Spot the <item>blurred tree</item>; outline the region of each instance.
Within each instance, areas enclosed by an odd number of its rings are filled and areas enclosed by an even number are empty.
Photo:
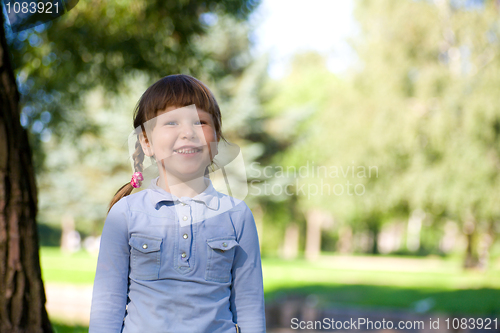
[[[436,228],[445,217],[459,222],[468,240],[465,266],[474,266],[478,261],[478,251],[487,257],[487,249],[493,244],[500,217],[500,206],[493,204],[498,201],[500,111],[496,105],[495,88],[498,84],[499,64],[497,60],[500,32],[497,22],[499,3],[492,1],[461,2],[441,1],[357,1],[355,15],[361,26],[361,34],[350,42],[361,60],[345,80],[332,81],[320,87],[326,81],[325,69],[308,87],[319,96],[322,88],[327,99],[303,126],[300,137],[283,156],[282,165],[304,165],[306,161],[315,161],[309,172],[323,166],[324,175],[300,179],[311,196],[322,190],[329,191],[329,195],[315,195],[313,200],[300,200],[302,210],[321,209],[332,213],[339,222],[352,226],[355,234],[368,229],[370,242],[369,252],[378,252],[379,233],[384,224],[405,217],[412,234],[408,248],[419,252],[421,229],[431,222]],[[290,100],[302,95],[297,92]]]
[[[271,215],[275,225],[279,224],[280,232],[285,238],[281,243],[284,256],[286,247],[288,252],[297,254],[300,240],[297,236],[293,238],[294,245],[287,237],[295,234],[297,229],[306,230],[305,245],[305,255],[309,260],[317,257],[321,244],[321,234],[322,222],[328,220],[323,206],[319,204],[319,193],[311,193],[307,187],[304,192],[304,187],[310,181],[313,165],[330,147],[324,143],[319,147],[312,147],[305,144],[324,125],[317,121],[317,113],[327,105],[331,87],[341,81],[327,71],[325,59],[320,55],[311,51],[295,55],[291,63],[289,74],[280,80],[268,82],[265,89],[268,96],[264,104],[265,113],[262,122],[266,135],[273,138],[275,143],[264,156],[269,156],[260,160],[264,166],[268,165],[272,166],[272,172],[257,169],[259,183],[255,183],[254,187],[261,193],[262,203],[266,210],[279,210],[283,216],[278,217]],[[301,168],[306,168],[304,175],[299,175]]]
[[[138,71],[149,74],[151,82],[160,76],[176,73],[183,73],[198,76],[203,72],[203,68],[214,68],[211,75],[225,75],[217,70],[218,64],[193,43],[195,38],[202,35],[217,19],[217,15],[227,14],[242,22],[259,3],[255,0],[240,0],[144,1],[138,2],[129,0],[114,2],[95,0],[88,2],[80,2],[73,10],[56,20],[19,33],[6,33],[11,48],[13,61],[21,94],[22,111],[21,116],[23,126],[29,128],[34,149],[37,172],[42,170],[44,154],[40,146],[40,139],[47,139],[51,133],[58,137],[64,136],[74,142],[84,133],[98,133],[99,127],[85,116],[80,107],[86,91],[97,86],[102,86],[106,92],[117,93],[129,75]],[[239,59],[228,58],[233,64]]]
[[[45,307],[45,295],[39,262],[38,243],[36,227],[37,195],[35,177],[31,157],[31,151],[26,130],[22,128],[19,122],[19,95],[8,54],[8,48],[4,33],[3,14],[0,20],[0,67],[1,71],[0,98],[1,111],[0,116],[0,168],[1,172],[0,183],[1,192],[0,197],[0,326],[0,332],[53,332]]]
[[[133,107],[137,102],[141,94],[147,87],[148,78],[144,75],[136,75],[136,77],[127,79],[117,95],[106,96],[106,91],[101,87],[94,89],[85,93],[85,102],[81,107],[88,120],[96,124],[101,130],[97,133],[83,133],[75,143],[66,135],[58,138],[54,136],[47,142],[43,142],[42,148],[48,153],[44,163],[44,171],[37,176],[37,181],[39,188],[39,222],[60,228],[64,219],[74,220],[76,229],[81,233],[88,235],[96,236],[100,233],[109,202],[118,188],[130,179],[132,172],[128,147],[128,136],[132,131],[132,119]]]
[[[371,161],[379,166],[381,176],[361,202],[367,203],[372,194],[379,195],[375,210],[385,212],[401,208],[408,213],[421,209],[434,216],[454,219],[461,224],[468,241],[465,265],[470,268],[478,263],[475,237],[480,235],[491,245],[496,222],[500,217],[500,206],[493,204],[498,198],[499,166],[499,125],[500,113],[494,88],[498,85],[499,62],[494,60],[498,56],[500,29],[497,23],[498,3],[494,1],[405,1],[397,2],[382,0],[378,1],[358,1],[356,16],[362,27],[361,37],[353,43],[363,64],[352,82],[360,100],[358,108],[366,109],[360,112],[371,126],[366,128],[366,139],[359,142],[366,145],[366,153],[358,156],[366,158],[373,151]]]

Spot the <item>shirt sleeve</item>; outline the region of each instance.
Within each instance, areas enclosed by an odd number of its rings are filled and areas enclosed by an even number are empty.
[[[126,309],[128,284],[129,266],[128,222],[129,210],[126,198],[123,198],[115,203],[109,212],[105,222],[101,237],[99,253],[96,272],[94,283],[89,328],[89,333],[100,333],[121,332]]]
[[[255,221],[252,213],[248,206],[243,202],[245,208],[242,212],[242,222],[240,231],[237,230],[237,240],[239,244],[235,251],[235,257],[232,270],[232,277],[230,303],[230,308],[233,314],[233,320],[240,328],[241,333],[259,333],[266,332],[265,311],[262,270],[258,236]]]

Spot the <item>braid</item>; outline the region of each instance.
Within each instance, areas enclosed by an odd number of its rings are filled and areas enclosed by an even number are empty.
[[[132,156],[134,163],[134,170],[142,173],[143,171],[143,165],[144,157],[145,155],[143,151],[140,143],[137,139],[135,146],[135,151]]]
[[[136,172],[143,172],[143,163],[145,154],[138,139],[135,145],[135,151],[132,156],[134,163],[134,168]],[[119,189],[111,201],[108,209],[108,213],[114,204],[124,197],[130,195],[130,194],[134,188],[130,182],[128,182]]]

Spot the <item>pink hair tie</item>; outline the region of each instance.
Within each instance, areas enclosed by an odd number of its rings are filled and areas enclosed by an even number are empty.
[[[140,182],[144,180],[144,179],[141,172],[135,172],[132,177],[130,184],[135,188],[139,188],[141,185],[141,183]]]

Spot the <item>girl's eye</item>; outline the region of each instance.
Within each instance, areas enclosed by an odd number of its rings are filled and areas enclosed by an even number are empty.
[[[195,124],[196,125],[208,124],[206,123],[208,122],[201,120],[203,121],[196,121]]]
[[[173,125],[177,124],[173,121],[169,122],[168,122],[164,125]]]

